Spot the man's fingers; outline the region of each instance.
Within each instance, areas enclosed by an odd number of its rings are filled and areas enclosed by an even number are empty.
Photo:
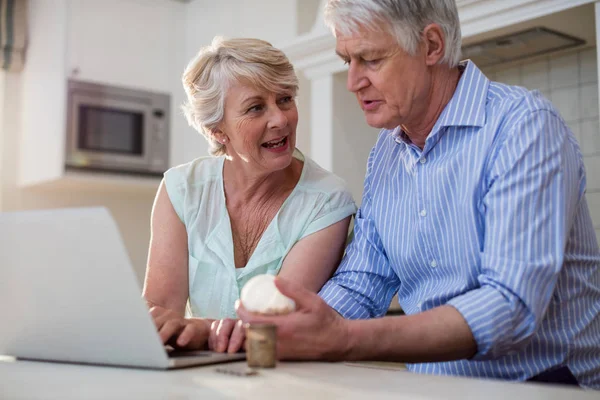
[[[273,316],[268,316],[257,314],[250,312],[244,308],[242,303],[238,300],[235,305],[236,307],[236,312],[239,318],[245,323],[273,323]]]
[[[227,350],[228,353],[235,353],[239,351],[243,344],[245,337],[245,332],[243,326],[243,320],[238,320],[235,324],[235,326],[229,340],[229,344]]]
[[[314,299],[319,296],[318,295],[305,289],[303,286],[289,280],[283,278],[277,277],[275,279],[275,284],[276,286],[282,294],[292,299],[296,304],[296,309],[301,309],[310,308],[310,305],[314,303]]]

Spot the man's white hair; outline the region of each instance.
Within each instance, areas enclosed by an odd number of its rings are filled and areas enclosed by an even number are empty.
[[[440,26],[445,36],[445,52],[440,62],[447,64],[451,67],[457,66],[461,56],[461,34],[459,18],[455,0],[328,0],[325,10],[325,22],[334,34],[349,35],[355,34],[362,27],[372,30],[386,30],[396,38],[399,45],[410,55],[414,55],[421,40],[422,31],[428,24],[435,23]]]

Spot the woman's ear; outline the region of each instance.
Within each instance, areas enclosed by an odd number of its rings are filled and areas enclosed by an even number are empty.
[[[218,142],[222,144],[228,143],[229,139],[225,133],[219,128],[215,128],[215,129],[210,131],[211,136]]]
[[[442,28],[437,24],[433,23],[426,26],[423,31],[423,38],[425,45],[426,54],[425,54],[427,66],[432,66],[436,64],[443,58],[445,49],[445,37]]]

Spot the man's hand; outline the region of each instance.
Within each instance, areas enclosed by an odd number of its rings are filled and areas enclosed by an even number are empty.
[[[176,348],[188,350],[197,350],[205,348],[206,343],[209,335],[209,328],[207,322],[200,319],[188,319],[181,315],[169,309],[159,306],[155,306],[150,309],[150,313],[153,319],[163,344],[168,344]]]
[[[295,301],[296,305],[296,310],[290,314],[278,316],[270,316],[251,313],[244,308],[242,302],[237,303],[237,314],[244,323],[271,323],[277,325],[277,354],[279,359],[310,360],[342,360],[348,350],[348,338],[347,321],[326,304],[317,294],[310,292],[299,285],[281,278],[276,278],[275,283],[277,287],[282,293]]]
[[[245,339],[245,331],[243,328],[243,324],[242,320],[225,319],[221,320],[216,320],[211,323],[210,334],[208,342],[209,349],[218,352],[236,353],[243,347]]]

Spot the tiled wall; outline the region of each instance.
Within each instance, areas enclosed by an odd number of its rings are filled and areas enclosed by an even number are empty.
[[[600,136],[598,90],[598,78],[596,48],[557,55],[552,55],[533,61],[526,61],[508,66],[499,66],[491,68],[483,68],[484,73],[492,80],[539,90],[555,105],[579,141],[584,157],[587,175],[587,198],[594,223],[597,237],[600,243]]]

